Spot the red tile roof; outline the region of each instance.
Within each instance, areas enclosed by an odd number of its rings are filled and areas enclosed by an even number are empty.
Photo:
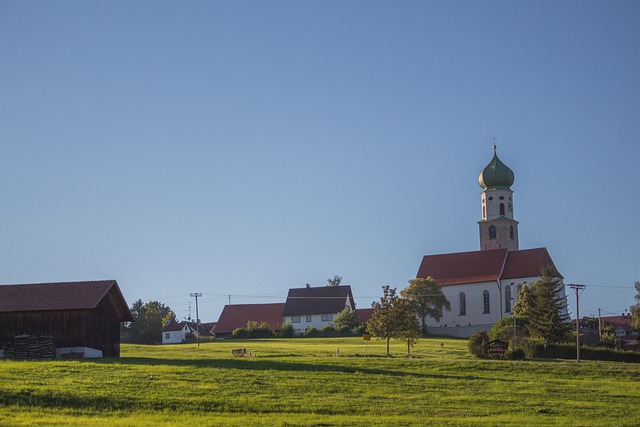
[[[375,308],[365,308],[363,309],[356,309],[356,313],[358,317],[358,321],[361,325],[362,324],[366,323],[371,317],[373,313],[374,309]]]
[[[539,276],[541,266],[555,266],[545,247],[526,250],[512,251],[505,249],[484,250],[468,252],[432,255],[424,256],[418,272],[417,277],[424,278],[431,276],[442,286],[496,281],[500,279],[506,279]]]
[[[546,248],[536,248],[526,250],[508,251],[507,260],[502,276],[503,279],[530,277],[536,277],[540,275],[540,269],[542,266],[555,267],[555,266]],[[559,278],[564,278],[560,274]]]
[[[332,286],[316,287],[294,288],[289,290],[283,313],[283,316],[322,314],[338,313],[344,309],[348,297],[352,307],[355,308],[355,304],[349,284],[343,286]]]
[[[110,298],[120,316],[120,321],[129,321],[133,320],[129,309],[115,280],[105,280],[103,281],[69,282],[7,285],[0,285],[0,312],[44,311],[53,310],[71,310],[94,309],[106,297]]]
[[[218,321],[213,328],[214,334],[230,334],[237,328],[245,328],[248,321],[263,322],[267,322],[272,330],[278,329],[282,323],[283,319],[283,311],[285,304],[281,303],[272,303],[270,304],[243,304],[225,305]]]
[[[488,250],[456,253],[432,255],[424,256],[418,272],[417,277],[424,278],[430,276],[442,286],[470,283],[496,281],[500,274],[507,253],[507,249],[496,249],[494,250]]]

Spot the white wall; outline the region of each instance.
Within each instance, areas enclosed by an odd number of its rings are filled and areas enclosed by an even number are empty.
[[[315,328],[320,329],[333,323],[333,319],[337,316],[338,313],[327,313],[323,315],[331,318],[331,320],[322,320],[322,314],[304,315],[298,316],[300,320],[298,323],[293,321],[295,316],[284,316],[284,323],[291,323],[295,330],[296,334],[304,334],[306,330],[312,327]],[[307,317],[311,318],[308,321]]]

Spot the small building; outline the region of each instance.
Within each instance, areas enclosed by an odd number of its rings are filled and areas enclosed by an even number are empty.
[[[189,323],[185,322],[176,322],[166,325],[162,330],[162,344],[173,344],[180,343],[184,342],[187,337],[187,334],[194,334],[195,330]]]
[[[332,324],[334,317],[347,307],[351,310],[355,310],[355,304],[350,285],[344,286],[333,286],[296,288],[290,289],[287,298],[283,312],[284,322],[292,324],[297,334],[303,334],[310,328],[314,327],[319,329]]]
[[[221,314],[212,331],[217,338],[223,338],[231,335],[234,330],[240,328],[245,328],[248,322],[264,322],[268,324],[270,329],[274,331],[278,329],[282,323],[283,319],[283,310],[286,304],[280,303],[271,303],[267,304],[243,304],[225,305]]]
[[[120,357],[120,331],[121,323],[133,320],[127,304],[115,280],[98,281],[5,285],[0,285],[0,346],[5,348],[4,356],[9,356],[16,351],[26,358],[43,357],[41,351],[16,349],[16,345],[28,339],[32,339],[31,344],[45,341],[54,347],[56,357]]]

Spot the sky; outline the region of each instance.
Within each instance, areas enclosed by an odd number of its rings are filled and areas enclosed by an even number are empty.
[[[325,285],[335,274],[352,287],[358,307],[365,308],[381,296],[383,284],[401,289],[415,276],[423,255],[478,250],[481,207],[477,174],[491,160],[495,135],[499,158],[514,171],[514,218],[519,221],[520,249],[546,247],[566,282],[587,285],[580,297],[580,315],[617,315],[633,304],[634,282],[640,279],[640,48],[640,3],[636,1],[513,2],[509,1],[188,1],[0,1],[0,284],[116,279],[129,305],[138,299],[161,301],[173,309],[179,319],[196,316],[193,292],[199,292],[199,316],[204,321],[216,321],[225,304],[284,302],[289,288]],[[570,311],[575,312],[575,297],[568,288]]]

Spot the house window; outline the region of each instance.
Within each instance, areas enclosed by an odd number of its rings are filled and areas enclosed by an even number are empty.
[[[321,317],[321,321],[325,322],[332,321],[333,319],[333,314],[322,314]]]
[[[464,292],[460,292],[459,295],[459,302],[460,308],[459,315],[461,316],[466,315],[466,296]]]
[[[505,215],[505,208],[504,203],[500,203],[499,207],[500,211],[500,215]]]
[[[310,315],[306,315],[306,322],[311,322],[312,320],[312,316]]]
[[[511,313],[511,286],[506,286],[505,289],[505,312],[509,313],[510,311]]]
[[[165,339],[170,339],[170,332],[166,332],[165,335]]]
[[[294,323],[300,323],[301,321],[301,317],[299,316],[291,316],[291,322]]]
[[[492,226],[489,227],[489,239],[496,239],[496,227],[492,225]]]
[[[514,228],[512,225],[510,228],[510,239],[512,239],[513,241],[514,237]]]
[[[484,291],[483,292],[483,313],[485,314],[489,314],[490,312],[490,301],[489,292],[490,291],[486,290]]]

